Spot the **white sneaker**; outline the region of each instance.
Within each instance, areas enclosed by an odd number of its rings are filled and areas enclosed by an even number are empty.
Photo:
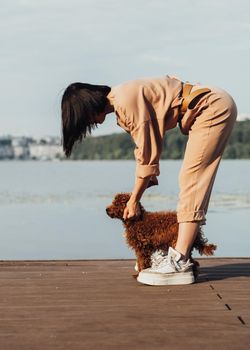
[[[158,262],[155,264],[153,264],[154,259],[154,255],[156,252],[152,254],[152,264],[151,268],[145,269],[140,272],[137,278],[137,281],[144,284],[153,285],[173,285],[190,284],[194,283],[195,279],[193,273],[193,268],[192,270],[193,263],[191,263],[189,259],[187,261],[183,261],[179,252],[174,249],[170,247],[167,256],[164,252],[159,254],[163,257],[160,259],[158,254]]]
[[[151,270],[152,268],[154,269],[159,266],[162,262],[166,260],[167,256],[167,252],[162,250],[156,250],[153,254],[152,252],[151,259]]]
[[[167,254],[167,253],[162,250],[156,250],[153,254],[152,252],[151,259],[151,268],[154,267],[158,266],[163,259],[164,259]],[[138,262],[136,260],[136,263],[134,267],[135,271],[138,272],[139,272]]]

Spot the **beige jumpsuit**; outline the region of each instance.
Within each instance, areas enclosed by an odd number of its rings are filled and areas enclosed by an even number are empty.
[[[199,221],[201,225],[206,223],[206,214],[215,177],[227,141],[230,135],[237,116],[237,108],[231,96],[223,90],[209,86],[212,91],[200,98],[193,109],[188,109],[182,119],[182,127],[188,134],[188,140],[179,177],[180,190],[177,211],[178,222]],[[150,176],[150,186],[159,184],[156,177],[160,174],[159,162],[163,144],[163,139],[166,131],[177,126],[180,108],[183,98],[181,97],[182,81],[174,77],[166,76],[161,78],[141,79],[131,81],[112,87],[108,97],[112,101],[117,117],[117,124],[130,134],[136,145],[134,152],[136,163],[136,176],[142,178]],[[192,91],[205,86],[194,85]]]

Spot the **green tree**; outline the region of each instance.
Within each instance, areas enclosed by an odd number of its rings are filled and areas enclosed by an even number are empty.
[[[135,145],[131,137],[128,133],[125,132],[121,133],[95,137],[93,136],[89,136],[80,143],[76,144],[73,149],[71,159],[93,159],[97,160],[102,159],[134,159],[134,151]],[[222,158],[229,159],[250,159],[250,120],[245,120],[247,121],[236,122],[232,133],[230,137]],[[179,159],[183,158],[188,137],[181,133],[178,127],[166,132],[164,139],[163,149],[161,159]]]

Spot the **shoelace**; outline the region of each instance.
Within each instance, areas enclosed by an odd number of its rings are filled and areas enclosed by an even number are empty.
[[[156,250],[151,256],[151,268],[159,268],[164,265],[167,264],[169,264],[175,267],[176,271],[186,270],[186,268],[193,266],[193,262],[192,264],[188,258],[188,260],[184,262],[183,260],[176,261],[174,258],[174,257],[168,255],[167,252],[160,250]]]
[[[177,261],[172,257],[170,257],[169,262],[171,264],[175,267],[177,271],[184,270],[184,271],[192,266],[193,266],[193,262],[192,264],[189,259],[187,261],[183,261],[181,260]]]
[[[178,261],[176,261],[173,257],[169,257],[168,261],[170,265],[174,266],[177,271],[178,271],[182,268],[181,267]]]
[[[165,264],[167,260],[167,253],[161,250],[156,250],[151,256],[151,267],[154,268],[161,266],[164,262]]]

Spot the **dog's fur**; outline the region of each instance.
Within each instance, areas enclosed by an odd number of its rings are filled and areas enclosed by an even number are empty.
[[[138,269],[140,271],[149,267],[151,264],[150,256],[154,251],[159,249],[167,251],[170,246],[174,248],[176,244],[178,233],[178,225],[176,211],[147,212],[139,202],[141,213],[139,218],[123,220],[123,212],[131,194],[127,193],[120,193],[115,196],[111,205],[106,208],[107,214],[112,218],[121,219],[125,228],[125,235],[128,246],[132,248],[136,253]],[[216,246],[213,244],[208,244],[200,228],[192,248],[197,249],[201,255],[213,255]],[[194,265],[194,271],[197,275],[198,266],[198,262],[192,259],[191,254],[189,255]]]

